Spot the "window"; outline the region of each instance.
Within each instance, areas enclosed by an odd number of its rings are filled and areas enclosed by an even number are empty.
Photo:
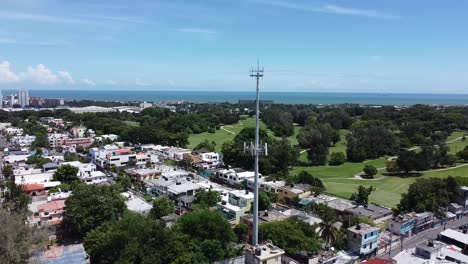
[[[365,234],[364,237],[365,240],[367,238],[367,234]]]
[[[357,237],[357,235],[355,233],[354,236],[355,240]]]
[[[365,245],[364,243],[363,248],[366,249],[367,245],[366,243]]]

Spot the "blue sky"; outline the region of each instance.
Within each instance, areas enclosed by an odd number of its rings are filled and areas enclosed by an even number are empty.
[[[468,0],[394,0],[390,1],[354,0],[307,1],[303,0],[125,0],[102,1],[94,0],[0,0],[0,89],[24,87],[32,89],[143,89],[166,90],[253,90],[254,82],[248,76],[248,70],[259,58],[265,69],[265,77],[262,83],[264,91],[376,92],[468,93],[468,15]]]

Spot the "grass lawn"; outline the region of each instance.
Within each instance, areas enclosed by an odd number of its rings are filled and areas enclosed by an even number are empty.
[[[372,165],[376,167],[376,168],[380,168],[385,167],[385,158],[378,158],[380,159],[368,160],[361,163],[356,163],[346,162],[342,165],[338,166],[298,166],[291,170],[290,174],[297,174],[301,171],[306,171],[310,173],[314,176],[321,178],[352,178],[356,174],[362,171],[365,165]]]
[[[255,127],[255,118],[248,118],[240,121],[242,124],[238,123],[238,124],[224,126],[225,129],[235,133],[235,134],[228,133],[228,132],[221,129],[217,130],[215,133],[210,133],[206,132],[198,134],[191,134],[189,137],[189,143],[188,148],[192,149],[201,142],[206,139],[210,141],[216,141],[216,151],[220,151],[222,146],[224,142],[229,141],[234,139],[235,135],[239,133],[243,128]],[[296,136],[299,131],[302,127],[296,126],[295,125],[294,129],[295,134],[287,138],[293,145],[299,144],[297,142]],[[275,137],[273,132],[267,128],[265,124],[260,120],[260,128],[266,130],[269,135],[277,139],[281,139],[279,137]]]
[[[425,172],[421,177],[410,177],[406,178],[394,177],[386,177],[380,180],[366,180],[344,179],[324,178],[322,179],[327,188],[328,193],[345,198],[349,198],[352,193],[357,189],[359,185],[368,186],[373,185],[377,190],[371,194],[370,201],[389,207],[393,207],[397,205],[401,197],[401,194],[407,191],[409,185],[419,178],[426,178],[433,177],[444,178],[448,176],[455,176],[468,177],[468,166],[464,167],[456,168],[444,171]],[[380,175],[375,176],[380,178]]]
[[[435,177],[444,178],[448,176],[455,176],[468,177],[468,166],[441,171],[433,171],[424,173],[419,177],[410,177],[406,178],[394,177],[388,177],[378,180],[365,180],[351,179],[355,174],[361,171],[365,164],[372,164],[377,168],[381,168],[385,167],[385,158],[373,160],[369,160],[362,163],[346,163],[340,166],[295,167],[290,173],[296,173],[305,170],[322,179],[327,188],[328,193],[345,198],[349,198],[353,192],[355,192],[359,185],[368,186],[373,185],[376,189],[370,197],[370,201],[390,207],[396,206],[401,198],[401,194],[407,191],[409,185],[419,178],[424,177]],[[468,141],[459,140],[448,144],[450,147],[450,153],[455,153],[468,145]],[[448,137],[448,141],[463,136],[464,132],[457,131]],[[306,161],[306,153],[301,154],[301,160]],[[335,151],[341,151],[337,143],[338,150],[333,150],[330,147],[330,152]],[[374,177],[376,178],[383,177],[380,173]],[[339,142],[345,147],[347,142]]]
[[[141,125],[137,122],[133,121],[123,121],[123,123],[127,124],[127,125],[135,127],[139,127]]]

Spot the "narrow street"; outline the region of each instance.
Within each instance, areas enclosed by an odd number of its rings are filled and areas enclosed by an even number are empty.
[[[409,238],[403,239],[403,250],[416,247],[416,245],[422,242],[430,239],[434,240],[437,239],[438,234],[444,230],[445,227],[441,226],[436,228],[432,228],[421,232]],[[451,229],[458,230],[459,225],[468,224],[468,216],[466,216],[460,220],[456,220],[447,224],[445,229]],[[393,246],[392,245],[390,258],[392,258],[401,252],[401,245]],[[389,257],[388,251],[385,253],[378,256],[378,257],[388,259]]]

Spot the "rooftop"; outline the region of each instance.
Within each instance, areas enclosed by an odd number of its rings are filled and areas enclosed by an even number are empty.
[[[366,205],[368,206],[359,206],[355,208],[350,208],[345,210],[348,212],[354,215],[362,215],[368,217],[372,219],[376,219],[387,216],[393,214],[393,211],[389,209],[379,206],[371,204]]]
[[[62,210],[65,206],[65,200],[55,200],[50,202],[49,202],[45,204],[38,206],[37,210],[38,209],[40,211],[53,211]]]
[[[352,227],[349,227],[348,230],[349,231],[353,233],[359,234],[371,232],[379,229],[377,228],[364,223],[361,223]]]
[[[457,241],[466,245],[468,245],[468,234],[465,234],[461,232],[456,231],[452,229],[447,229],[440,233],[441,236],[444,236],[453,240]]]

